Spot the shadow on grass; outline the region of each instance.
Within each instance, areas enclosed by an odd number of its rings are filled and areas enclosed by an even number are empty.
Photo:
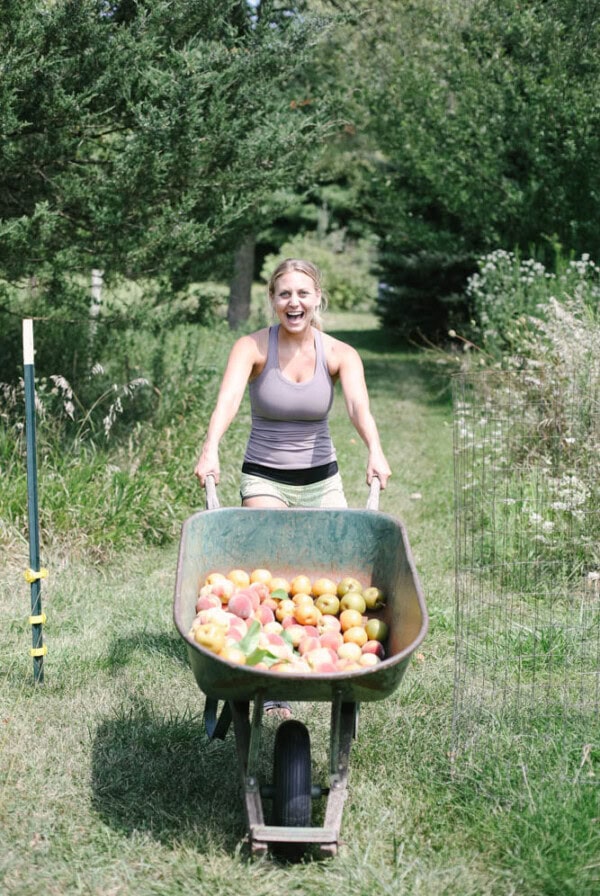
[[[366,378],[371,396],[387,394],[397,395],[402,399],[413,398],[426,404],[447,406],[451,404],[451,384],[447,365],[437,365],[435,356],[405,343],[399,343],[397,337],[382,330],[331,330],[331,335],[353,346],[362,355]]]
[[[105,661],[108,668],[115,671],[128,666],[135,662],[140,653],[144,658],[156,653],[176,661],[184,666],[189,666],[186,646],[182,638],[176,633],[141,631],[126,637],[116,637],[112,642]]]
[[[92,805],[102,820],[112,828],[129,835],[144,831],[164,844],[183,843],[201,851],[220,849],[233,853],[246,832],[235,740],[231,730],[225,741],[208,741],[201,716],[161,718],[140,700],[137,705],[114,718],[104,720],[97,729],[92,748]]]

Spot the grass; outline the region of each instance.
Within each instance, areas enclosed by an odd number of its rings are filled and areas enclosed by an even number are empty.
[[[359,732],[350,759],[350,790],[342,825],[343,844],[336,859],[287,866],[270,858],[249,861],[241,842],[245,832],[233,735],[222,742],[208,742],[201,727],[202,699],[171,617],[177,543],[135,547],[101,564],[63,550],[45,558],[52,575],[43,584],[46,655],[44,685],[33,686],[27,621],[29,594],[21,572],[28,564],[26,543],[16,538],[4,552],[0,590],[2,661],[0,676],[0,890],[10,896],[86,894],[97,896],[250,892],[255,896],[274,892],[329,893],[481,896],[597,893],[600,879],[600,815],[597,786],[585,775],[548,774],[565,763],[558,745],[541,737],[525,743],[503,724],[490,728],[488,753],[476,753],[458,769],[450,758],[454,659],[454,612],[451,406],[448,388],[435,365],[421,355],[395,349],[364,315],[331,315],[328,329],[351,340],[363,355],[375,413],[394,474],[381,498],[381,509],[405,521],[431,617],[430,633],[397,692],[385,701],[361,706]],[[368,494],[364,482],[365,451],[350,428],[340,395],[336,398],[332,426],[350,504],[362,507]],[[223,451],[226,469],[220,493],[221,504],[237,504],[237,475],[247,424],[246,410],[228,435]],[[329,705],[298,706],[297,715],[310,721],[316,779],[325,780]],[[193,491],[191,430],[201,431],[202,419],[193,406],[182,428],[181,475]],[[274,727],[267,727],[264,761],[268,768]],[[198,493],[188,503],[200,505]]]

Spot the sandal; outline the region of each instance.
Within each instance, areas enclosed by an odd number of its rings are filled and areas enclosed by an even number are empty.
[[[263,712],[273,718],[288,719],[292,717],[292,711],[291,706],[288,702],[284,701],[266,700],[263,705]]]

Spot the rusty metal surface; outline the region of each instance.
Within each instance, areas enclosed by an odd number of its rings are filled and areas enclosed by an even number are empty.
[[[393,516],[370,510],[285,509],[223,508],[195,513],[184,522],[181,534],[173,606],[175,626],[186,643],[192,671],[199,687],[207,696],[224,700],[252,700],[259,692],[264,698],[296,701],[330,701],[341,694],[343,701],[367,702],[385,698],[397,688],[404,674],[411,655],[426,635],[428,624],[427,610],[404,526]],[[352,575],[366,585],[377,585],[387,594],[388,602],[379,614],[390,626],[388,658],[376,667],[355,672],[287,676],[227,662],[201,647],[188,634],[194,615],[199,586],[209,572],[241,568],[249,570],[265,566],[275,574],[290,578],[301,572],[311,576],[327,576],[336,580]]]

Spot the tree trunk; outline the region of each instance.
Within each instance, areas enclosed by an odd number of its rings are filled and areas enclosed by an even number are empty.
[[[255,237],[253,235],[245,238],[235,253],[234,264],[234,274],[231,282],[227,317],[230,328],[235,329],[242,323],[248,320],[250,313],[251,287],[253,282],[254,270]]]

